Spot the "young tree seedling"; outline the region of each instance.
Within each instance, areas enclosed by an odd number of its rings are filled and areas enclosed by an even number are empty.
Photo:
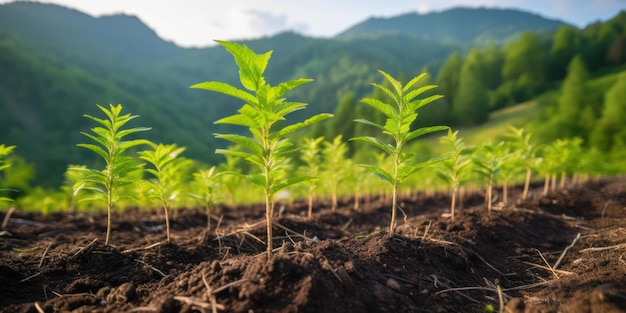
[[[189,195],[199,201],[204,205],[207,218],[207,230],[210,230],[210,220],[212,211],[214,207],[217,196],[217,191],[220,186],[220,182],[218,178],[219,177],[215,166],[210,167],[212,168],[200,170],[193,174],[193,180],[192,184],[196,187],[197,191]]]
[[[77,146],[89,149],[104,159],[106,165],[103,170],[77,168],[77,170],[83,170],[88,172],[83,182],[77,184],[87,183],[88,186],[92,183],[104,189],[97,188],[96,186],[82,187],[84,189],[91,189],[103,196],[107,206],[107,227],[105,243],[108,246],[111,229],[111,213],[118,196],[116,192],[119,188],[135,181],[132,175],[129,174],[141,168],[132,158],[124,153],[130,148],[147,143],[149,142],[143,139],[138,139],[126,141],[121,140],[127,136],[139,132],[150,130],[150,128],[141,127],[128,129],[121,129],[125,124],[139,116],[130,114],[120,115],[123,108],[121,104],[114,106],[110,104],[108,109],[102,106],[97,105],[100,110],[105,113],[108,119],[102,119],[85,114],[84,117],[91,119],[103,127],[98,126],[90,129],[93,133],[80,132],[95,142],[97,144],[78,144]]]
[[[344,141],[343,143],[343,135],[337,135],[332,142],[325,141],[323,142],[324,146],[322,152],[323,165],[325,181],[329,184],[331,196],[331,211],[334,213],[338,206],[338,188],[340,183],[347,178],[348,170],[348,163],[346,159],[346,155],[348,151],[348,147]]]
[[[166,225],[166,231],[167,243],[171,243],[169,213],[171,201],[175,199],[181,192],[182,183],[177,175],[181,170],[182,167],[190,161],[183,158],[179,158],[179,155],[187,148],[183,147],[179,147],[175,144],[166,145],[160,144],[152,144],[153,150],[139,151],[140,158],[150,163],[153,167],[145,170],[154,176],[155,181],[149,181],[153,188],[153,192],[150,194],[151,198],[156,199],[164,209]]]
[[[248,151],[235,151],[224,149],[217,149],[216,153],[241,157],[258,169],[261,173],[252,173],[244,176],[255,185],[263,189],[265,201],[267,236],[267,248],[268,262],[272,256],[272,225],[275,195],[280,191],[296,183],[311,179],[307,176],[286,177],[287,170],[282,166],[287,158],[289,153],[295,150],[286,136],[304,127],[332,117],[332,114],[318,114],[302,122],[285,125],[285,116],[292,112],[306,108],[306,103],[285,101],[284,95],[295,88],[313,80],[301,78],[280,83],[276,86],[269,85],[263,76],[272,52],[257,54],[245,45],[223,41],[216,41],[221,45],[233,56],[239,68],[239,75],[240,81],[245,90],[226,83],[213,81],[196,84],[190,87],[208,90],[225,94],[243,101],[244,105],[239,109],[237,114],[223,118],[214,123],[221,124],[229,124],[247,127],[252,137],[235,134],[215,134],[216,138],[225,139],[243,147]]]
[[[453,132],[448,129],[448,135],[440,138],[440,143],[444,145],[448,150],[449,158],[441,163],[441,167],[438,175],[449,184],[451,191],[451,220],[454,221],[455,215],[456,198],[457,196],[459,187],[467,180],[470,173],[469,168],[471,161],[470,155],[471,149],[465,148],[462,138],[458,138],[458,131]]]
[[[301,159],[305,164],[299,169],[304,176],[317,177],[320,175],[320,156],[321,152],[320,145],[323,141],[325,137],[320,137],[316,138],[304,138],[304,146],[301,152]],[[312,179],[305,182],[307,187],[308,207],[308,218],[312,218],[313,198],[314,192],[317,187],[318,179]]]
[[[403,153],[404,146],[409,142],[423,135],[437,131],[448,129],[448,126],[439,126],[425,127],[411,130],[411,126],[418,116],[417,110],[423,106],[443,97],[439,94],[420,99],[416,98],[423,93],[437,87],[433,85],[429,85],[413,88],[428,74],[424,73],[413,78],[404,86],[397,80],[384,71],[378,70],[393,88],[388,88],[382,85],[374,83],[372,85],[390,97],[394,103],[386,103],[374,98],[365,98],[360,101],[370,106],[386,116],[386,121],[383,125],[364,119],[357,119],[356,122],[373,126],[381,130],[383,134],[393,137],[393,144],[387,143],[376,137],[363,136],[350,139],[352,140],[363,141],[383,151],[393,159],[393,167],[391,173],[379,166],[368,164],[361,164],[392,185],[393,189],[392,194],[391,221],[388,234],[393,235],[395,226],[398,187],[401,182],[420,169],[437,161],[437,158],[415,164],[416,155],[411,153]]]
[[[60,189],[67,195],[67,194],[71,195],[68,207],[68,211],[74,213],[77,211],[77,202],[79,202],[81,192],[86,185],[84,181],[85,176],[87,172],[85,165],[69,165],[64,174],[65,179],[63,184]]]
[[[516,128],[511,125],[510,131],[507,135],[511,140],[514,145],[521,151],[521,158],[524,163],[524,166],[526,171],[526,175],[522,197],[524,200],[527,198],[533,169],[535,169],[540,161],[536,156],[536,148],[531,142],[531,134],[525,132],[524,128]]]
[[[504,155],[503,151],[505,143],[501,142],[497,144],[487,143],[479,147],[473,157],[473,161],[475,165],[475,171],[486,180],[485,198],[485,202],[487,206],[488,212],[491,212],[492,206],[492,192],[496,178],[501,172],[505,164],[505,160],[511,155]]]

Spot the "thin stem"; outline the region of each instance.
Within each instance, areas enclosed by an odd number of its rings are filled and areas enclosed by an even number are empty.
[[[112,190],[108,188],[107,201],[107,229],[105,239],[105,245],[108,245],[109,243],[110,234],[111,230],[111,225],[112,205]]]
[[[488,212],[491,212],[492,206],[492,194],[493,184],[491,180],[490,180],[487,187],[487,193],[486,197]]]
[[[270,262],[272,258],[273,242],[272,222],[273,216],[273,200],[269,193],[269,190],[266,190],[265,194],[266,202],[266,216],[267,238],[267,248],[268,262]]]
[[[335,212],[337,207],[338,207],[337,190],[337,184],[336,179],[332,184],[332,188],[331,193],[332,203],[331,210],[333,213]]]
[[[308,199],[308,218],[310,219],[312,216],[313,198],[313,186],[309,186]]]
[[[453,189],[451,197],[451,221],[454,222],[455,214],[456,195],[457,193],[458,187],[455,186]]]
[[[393,191],[392,196],[392,204],[391,219],[389,231],[389,234],[392,235],[394,234],[395,224],[396,215],[397,197],[397,192],[398,184],[397,179],[394,183]]]
[[[529,168],[527,168],[526,175],[525,183],[522,198],[524,201],[527,197],[530,183],[531,175],[531,169]]]
[[[508,203],[508,182],[504,182],[503,185],[503,201],[504,203]]]
[[[272,167],[273,157],[273,152],[269,142],[269,126],[267,126],[262,128],[264,152],[265,152],[266,158],[264,166],[265,184],[264,192],[265,196],[266,208],[266,220],[267,242],[267,250],[268,262],[270,262],[272,258],[273,240],[272,224],[273,214],[273,196],[271,193],[271,188],[272,182],[270,178],[270,171]]]
[[[169,213],[169,209],[167,203],[164,202],[163,204],[165,215],[166,227],[166,231],[167,243],[169,243],[171,242],[170,235],[170,230]]]

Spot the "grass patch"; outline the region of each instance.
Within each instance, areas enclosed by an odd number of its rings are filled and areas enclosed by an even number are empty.
[[[533,100],[499,110],[491,113],[487,122],[481,125],[474,127],[466,127],[458,128],[464,139],[468,145],[480,144],[489,141],[497,141],[499,137],[508,132],[510,126],[522,126],[527,122],[538,109],[538,101]]]

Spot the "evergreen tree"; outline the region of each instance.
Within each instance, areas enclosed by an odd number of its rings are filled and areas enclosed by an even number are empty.
[[[513,42],[505,48],[505,59],[502,71],[502,75],[504,82],[501,91],[510,94],[509,103],[518,103],[529,99],[544,89],[545,77],[545,57],[543,52],[541,43],[536,34],[529,32],[524,32],[518,40]]]
[[[457,122],[463,125],[474,125],[482,123],[487,120],[489,112],[489,95],[485,83],[481,74],[480,60],[481,54],[474,48],[468,56],[463,65],[461,70],[459,87],[457,93],[457,98],[454,103],[453,112],[455,118]]]
[[[556,120],[556,126],[559,131],[559,136],[566,137],[582,136],[586,137],[591,129],[584,129],[583,126],[588,128],[588,125],[581,125],[582,113],[589,114],[589,110],[585,108],[589,105],[586,100],[587,91],[586,88],[586,81],[589,75],[582,58],[580,55],[576,55],[569,64],[567,74],[562,86],[561,93],[555,118]]]
[[[448,103],[453,104],[456,97],[456,93],[458,90],[460,75],[461,70],[463,63],[460,56],[457,51],[450,56],[442,66],[439,71],[436,78],[436,85],[438,85],[441,94],[443,94],[445,98],[443,99]]]
[[[579,50],[580,48],[580,37],[579,32],[576,28],[566,25],[559,28],[555,33],[553,37],[553,41],[549,55],[549,64],[548,75],[550,79],[562,79],[566,74],[566,69],[568,65]]]
[[[626,102],[623,100],[626,99],[626,74],[622,74],[618,80],[609,90],[606,94],[602,114],[600,120],[597,124],[591,136],[592,145],[597,147],[604,151],[609,151],[614,145],[621,144],[623,145],[626,139]]]
[[[517,41],[515,41],[505,48],[505,62],[502,71],[503,79],[512,81],[517,80],[526,75],[538,83],[543,82],[545,77],[543,68],[544,64],[544,58],[541,47],[541,44],[536,34],[529,32],[524,32]]]
[[[333,119],[330,119],[325,130],[325,138],[335,138],[336,136],[341,134],[347,138],[355,137],[355,123],[351,123],[355,115],[355,111],[357,108],[357,98],[354,92],[350,91],[342,95],[340,99]]]

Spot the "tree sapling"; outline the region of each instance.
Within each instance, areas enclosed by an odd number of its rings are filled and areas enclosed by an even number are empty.
[[[247,127],[252,136],[248,137],[236,134],[215,134],[216,138],[225,139],[243,147],[248,151],[236,151],[217,148],[216,153],[241,157],[258,169],[261,173],[252,173],[244,176],[255,185],[264,189],[267,235],[267,251],[268,261],[272,256],[272,225],[275,195],[280,191],[296,183],[311,179],[307,176],[286,177],[287,172],[283,165],[288,157],[287,154],[295,150],[286,136],[299,129],[331,117],[331,114],[318,114],[302,122],[291,124],[285,124],[285,115],[307,107],[305,103],[285,101],[284,95],[295,88],[311,81],[311,79],[301,78],[280,83],[276,86],[272,86],[265,81],[264,73],[271,55],[271,51],[261,54],[256,53],[245,45],[223,41],[216,41],[221,45],[233,56],[239,68],[239,74],[240,82],[246,90],[241,89],[227,83],[213,81],[196,84],[190,87],[222,93],[244,101],[243,106],[239,109],[237,114],[223,118],[215,122],[219,124],[229,124]]]
[[[111,214],[113,206],[117,199],[117,195],[116,191],[121,187],[136,181],[130,173],[141,168],[132,158],[124,153],[130,148],[148,143],[148,141],[141,139],[122,141],[123,137],[139,132],[150,130],[150,128],[141,127],[122,130],[122,127],[131,120],[139,116],[130,114],[120,115],[123,108],[121,104],[114,106],[110,104],[108,109],[98,104],[98,108],[105,113],[108,119],[102,119],[85,114],[84,117],[91,119],[102,126],[91,128],[93,134],[82,132],[80,133],[95,141],[96,144],[78,144],[77,146],[89,149],[97,154],[104,159],[106,166],[103,170],[90,169],[86,168],[75,168],[78,170],[88,171],[83,181],[76,184],[81,186],[81,188],[93,190],[103,196],[107,206],[107,227],[105,244],[108,245],[110,236],[111,226]],[[97,188],[96,186],[91,186],[91,183],[98,185],[104,189]],[[87,182],[88,187],[84,187],[83,182]]]
[[[425,127],[411,130],[411,126],[418,116],[417,110],[423,106],[443,97],[439,95],[434,95],[421,99],[415,98],[437,86],[427,85],[416,88],[417,84],[428,74],[424,73],[413,78],[404,86],[397,80],[381,69],[379,73],[383,75],[387,82],[391,85],[391,89],[379,84],[371,84],[377,89],[388,95],[394,103],[386,103],[374,98],[365,98],[360,101],[372,107],[386,116],[386,121],[384,125],[364,119],[357,119],[356,122],[373,126],[381,130],[383,134],[393,137],[394,144],[389,144],[378,138],[365,136],[357,137],[351,139],[365,142],[383,151],[393,159],[393,167],[391,173],[381,167],[375,165],[361,164],[389,183],[393,186],[391,221],[389,229],[390,236],[394,233],[395,225],[398,186],[405,179],[420,169],[439,160],[431,159],[427,161],[415,164],[416,154],[402,152],[405,144],[423,135],[437,131],[448,129],[448,126],[439,126]]]

